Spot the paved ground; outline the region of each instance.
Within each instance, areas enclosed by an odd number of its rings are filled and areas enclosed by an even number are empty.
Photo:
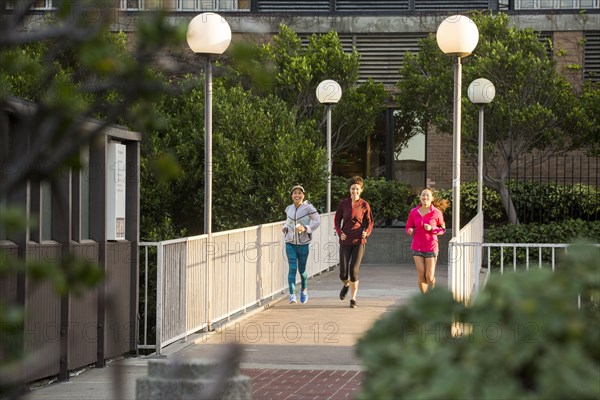
[[[309,301],[305,304],[288,304],[286,294],[263,310],[232,321],[209,334],[199,334],[182,343],[174,344],[163,350],[168,360],[199,358],[217,358],[223,349],[223,344],[233,342],[243,345],[241,372],[252,379],[253,399],[352,399],[358,391],[363,374],[361,363],[354,353],[354,344],[372,325],[376,320],[418,293],[414,265],[364,265],[361,270],[357,309],[349,309],[349,300],[340,301],[338,297],[341,286],[336,270],[319,275],[309,280]],[[56,383],[28,392],[24,398],[32,400],[50,399],[54,400],[73,399],[82,400],[135,399],[135,380],[147,374],[148,357],[117,360],[100,369],[89,369],[63,383]],[[447,282],[447,267],[440,265],[436,274],[438,285]]]

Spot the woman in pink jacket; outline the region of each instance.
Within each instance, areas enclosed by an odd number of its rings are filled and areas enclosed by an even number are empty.
[[[406,233],[413,236],[411,248],[418,275],[418,285],[421,292],[426,293],[429,287],[433,288],[435,285],[435,270],[439,249],[437,236],[445,233],[445,225],[443,213],[448,206],[448,201],[444,199],[440,201],[435,200],[436,206],[434,206],[434,196],[431,189],[425,187],[420,194],[420,204],[410,211],[406,225]]]

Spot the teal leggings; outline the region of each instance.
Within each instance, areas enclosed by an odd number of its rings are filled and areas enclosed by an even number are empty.
[[[306,267],[309,251],[309,245],[297,245],[289,243],[286,243],[286,253],[288,260],[289,266],[288,281],[290,294],[295,294],[296,284],[296,273],[299,272],[301,277],[301,286],[303,291],[307,286],[307,276]]]

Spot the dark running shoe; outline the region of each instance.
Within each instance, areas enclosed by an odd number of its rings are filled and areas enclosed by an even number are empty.
[[[357,308],[357,302],[354,300],[350,300],[350,308]]]
[[[347,295],[349,290],[349,286],[343,286],[343,287],[340,292],[339,296],[340,300],[344,300],[346,296]]]

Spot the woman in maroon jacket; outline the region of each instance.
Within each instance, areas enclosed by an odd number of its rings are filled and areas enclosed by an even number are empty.
[[[366,201],[360,198],[364,185],[363,179],[358,176],[353,176],[349,182],[349,187],[350,197],[340,201],[334,219],[335,230],[340,239],[340,278],[344,284],[339,296],[341,300],[344,300],[350,289],[350,308],[357,308],[356,296],[359,282],[359,270],[361,261],[365,251],[366,243],[366,238],[371,234],[373,227],[373,219],[370,206]]]

